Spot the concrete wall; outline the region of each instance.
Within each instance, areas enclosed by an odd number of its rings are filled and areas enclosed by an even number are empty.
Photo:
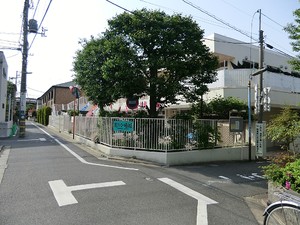
[[[7,91],[7,76],[8,72],[7,71],[8,67],[7,64],[4,54],[1,50],[0,52],[0,122],[5,122],[6,109]]]
[[[95,143],[92,141],[75,135],[75,139],[81,143],[91,147],[106,154],[110,156],[117,157],[131,158],[143,160],[152,162],[157,163],[161,165],[169,165],[167,166],[176,165],[180,165],[189,164],[210,162],[225,161],[245,161],[249,160],[249,150],[248,146],[241,147],[221,148],[203,150],[199,150],[176,152],[165,152],[151,151],[129,150],[117,148],[113,148],[100,144]],[[255,150],[254,145],[251,150],[251,159],[254,160],[255,158]]]
[[[0,136],[1,138],[5,137],[9,137],[12,133],[12,129],[13,121],[9,121],[7,122],[0,122]]]
[[[232,57],[235,64],[240,63],[245,59],[247,59],[255,62],[259,62],[259,50],[258,46],[252,45],[252,46],[246,43],[244,44],[240,41],[235,39],[218,34],[215,33],[208,36],[204,43],[209,47],[212,52],[220,55],[224,55]],[[278,53],[268,49],[264,49],[264,64],[280,68],[281,66],[284,71],[291,72],[291,65],[286,61],[290,59]],[[236,43],[242,43],[240,44],[234,44]]]

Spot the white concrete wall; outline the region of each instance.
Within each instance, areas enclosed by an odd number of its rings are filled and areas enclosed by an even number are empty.
[[[269,96],[271,99],[271,107],[286,107],[284,106],[300,107],[300,78],[289,76],[282,74],[274,73],[266,71],[263,75],[263,87],[271,87],[270,95]],[[251,73],[251,69],[237,69],[233,70],[222,70],[218,71],[218,81],[208,85],[210,91],[204,95],[205,100],[209,100],[214,98],[218,96],[225,97],[233,96],[241,99],[246,102],[248,101],[248,92],[247,85],[248,87],[249,76]],[[254,98],[255,92],[254,88],[255,84],[259,84],[259,76],[252,77],[251,86],[251,104],[253,105],[255,100]]]
[[[12,133],[12,131],[13,121],[9,121],[7,122],[0,122],[0,137],[9,137]]]
[[[3,52],[1,50],[0,52],[0,122],[5,122],[6,108],[7,90],[7,78],[8,74],[7,70],[8,68],[6,60]]]
[[[113,157],[118,157],[131,158],[143,160],[152,162],[157,163],[161,165],[180,165],[198,163],[206,162],[227,161],[244,161],[249,160],[249,146],[240,147],[224,148],[220,148],[203,150],[199,150],[176,152],[169,152],[147,151],[133,150],[129,150],[118,148],[113,148],[100,144],[95,143],[92,141],[75,135],[76,140],[82,143],[106,154]],[[255,150],[254,145],[251,150],[251,160],[255,159]]]
[[[236,65],[239,60],[240,64],[246,57],[249,60],[256,62],[259,62],[259,49],[257,45],[241,44],[233,44],[238,42],[242,43],[241,41],[231,38],[215,33],[207,36],[207,40],[204,41],[205,45],[206,45],[210,48],[212,52],[220,54],[234,57],[233,61]],[[281,65],[284,70],[290,72],[292,67],[287,63],[288,58],[274,51],[265,48],[264,53],[264,64],[280,68]],[[286,66],[286,70],[284,69]]]

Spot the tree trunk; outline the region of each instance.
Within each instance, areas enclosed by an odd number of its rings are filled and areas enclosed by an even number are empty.
[[[150,80],[149,84],[150,84],[149,90],[150,88],[149,95],[150,109],[148,110],[150,118],[156,118],[158,115],[156,108],[157,100],[156,80],[157,78],[157,69],[153,68],[150,68]]]

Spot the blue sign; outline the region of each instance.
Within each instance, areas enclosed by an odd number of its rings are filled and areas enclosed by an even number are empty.
[[[194,136],[193,133],[188,133],[188,136],[187,134],[188,139],[193,139]]]
[[[130,132],[134,131],[133,130],[134,125],[133,121],[116,120],[114,121],[113,122],[113,131]]]

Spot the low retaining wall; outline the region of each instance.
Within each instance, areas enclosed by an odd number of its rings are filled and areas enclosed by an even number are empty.
[[[154,162],[163,165],[180,165],[198,163],[205,162],[228,161],[244,161],[249,160],[249,150],[248,146],[244,146],[225,148],[221,148],[202,150],[197,150],[177,152],[164,152],[152,151],[130,150],[109,147],[101,144],[94,143],[93,141],[78,136],[74,136],[78,141],[84,144],[100,151],[108,155],[112,156],[116,156],[128,158],[134,158]],[[255,150],[253,146],[251,154],[253,160],[255,158]]]
[[[11,121],[7,122],[1,122],[0,125],[0,137],[3,138],[3,137],[5,138],[10,136],[12,132],[12,128],[13,122]]]

